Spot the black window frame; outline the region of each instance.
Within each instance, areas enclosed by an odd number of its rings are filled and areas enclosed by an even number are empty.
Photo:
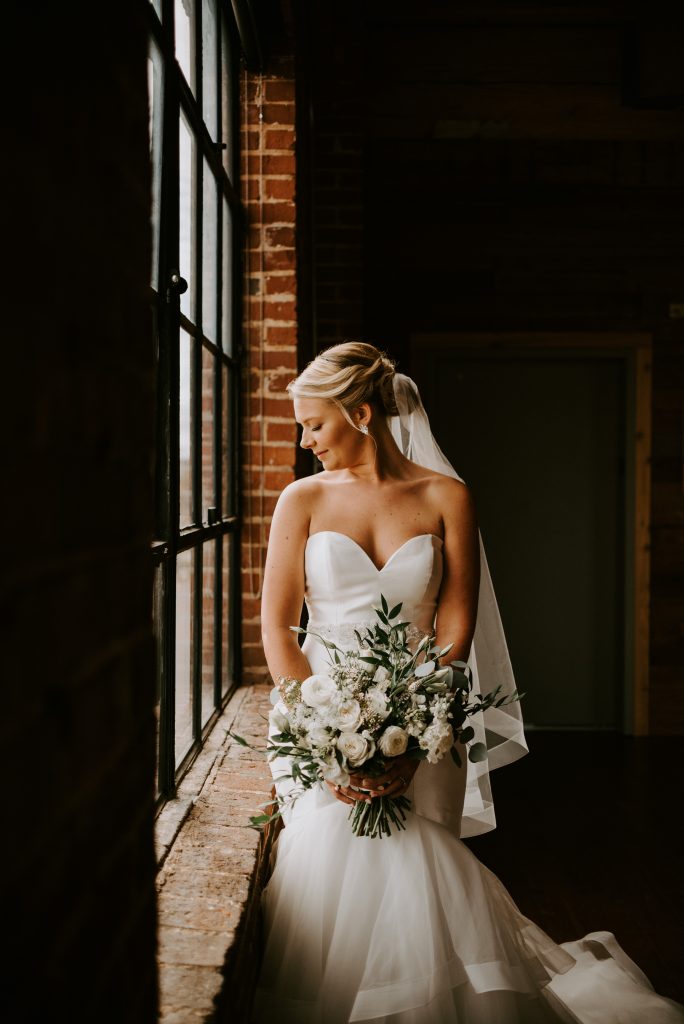
[[[154,326],[157,374],[156,526],[152,552],[155,568],[154,604],[158,711],[157,805],[175,796],[178,783],[195,759],[238,683],[241,671],[239,618],[241,501],[239,485],[241,436],[241,288],[245,213],[240,199],[239,90],[242,50],[231,3],[215,0],[216,32],[216,69],[217,139],[213,139],[203,120],[202,27],[203,0],[194,0],[195,88],[187,82],[175,57],[174,0],[147,0],[149,35],[163,62],[161,154],[161,176],[156,277],[158,288],[150,287]],[[176,723],[177,567],[179,555],[192,551],[193,570],[191,663],[192,741],[180,760],[176,756]],[[180,202],[179,125],[181,111],[195,138],[196,242],[192,268],[179,267]],[[191,419],[192,525],[180,526],[180,331],[192,334]],[[202,175],[205,165],[216,182],[216,321],[213,341],[202,330],[202,235],[204,224]],[[206,544],[214,547],[213,618],[213,709],[203,722],[202,702],[203,608],[203,564]],[[213,361],[213,495],[210,504],[203,497],[202,410],[203,353]],[[180,309],[185,274],[194,278],[196,293],[193,323]],[[230,311],[223,310],[225,265],[222,253],[230,247]],[[222,650],[224,602],[228,602],[227,651]],[[226,40],[232,57],[227,80],[223,74]],[[224,549],[229,554],[228,585],[224,588]],[[228,416],[224,425],[224,374],[227,378]],[[222,505],[227,483],[228,507]],[[229,136],[221,137],[227,123]],[[224,222],[230,228],[224,238]],[[223,117],[226,99],[228,118]]]

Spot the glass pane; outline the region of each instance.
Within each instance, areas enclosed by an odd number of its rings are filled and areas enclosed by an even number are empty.
[[[217,87],[217,36],[215,0],[202,0],[202,73],[203,95],[203,118],[212,140],[217,140],[218,128]]]
[[[222,141],[225,147],[222,152],[223,165],[229,178],[233,178],[235,171],[235,140],[233,110],[235,101],[236,64],[234,46],[224,17],[222,21],[221,66],[221,77]]]
[[[233,245],[232,216],[228,204],[224,200],[223,206],[222,245],[222,349],[232,355],[233,297]]]
[[[231,400],[229,370],[225,363],[222,367],[222,422],[221,433],[222,463],[221,467],[222,477],[221,514],[226,516],[232,513],[231,502],[232,498],[231,487],[231,468],[230,447],[233,441],[230,433],[231,415]]]
[[[217,288],[217,248],[218,242],[217,233],[218,199],[216,182],[205,158],[203,165],[203,231],[202,254],[202,326],[204,334],[212,341],[217,342],[217,311],[218,307]]]
[[[203,346],[202,353],[202,496],[203,521],[208,522],[207,507],[216,505],[216,496],[214,466],[215,382],[215,357]]]
[[[209,541],[202,546],[203,558],[202,629],[202,726],[206,723],[214,709],[214,686],[215,664],[215,598],[216,576],[217,541]]]
[[[159,743],[161,692],[163,645],[163,565],[159,565],[154,568],[152,611],[152,615],[155,655],[155,701],[154,712],[156,724],[155,790],[155,795],[159,794],[158,777],[159,755]]]
[[[179,127],[179,258],[180,272],[188,284],[188,288],[181,296],[181,311],[194,322],[196,304],[195,299],[195,262],[197,229],[196,222],[197,197],[196,178],[195,139],[181,111]]]
[[[221,640],[221,694],[226,694],[233,684],[233,660],[230,639],[231,596],[230,587],[232,561],[231,558],[232,535],[228,534],[222,538],[223,549],[222,574],[222,617]]]
[[[175,45],[176,57],[186,80],[194,94],[195,90],[195,0],[175,0]]]
[[[192,419],[192,401],[193,353],[194,339],[181,327],[180,336],[179,423],[179,478],[180,524],[181,528],[193,523],[192,454],[193,424]]]
[[[177,558],[176,579],[176,642],[175,661],[176,675],[175,698],[175,762],[177,766],[192,744],[192,666],[193,616],[194,550],[180,552]]]
[[[148,53],[148,98],[150,155],[152,174],[152,256],[150,282],[153,288],[158,289],[159,237],[160,204],[162,157],[162,115],[163,63],[161,54],[155,42],[151,38]]]

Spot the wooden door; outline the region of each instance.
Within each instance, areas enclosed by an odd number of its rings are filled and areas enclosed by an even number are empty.
[[[624,358],[583,354],[450,351],[443,348],[415,350],[411,372],[418,383],[439,444],[474,493],[482,533],[518,688],[526,692],[522,707],[526,724],[538,727],[623,728],[625,682],[625,437],[626,364]]]

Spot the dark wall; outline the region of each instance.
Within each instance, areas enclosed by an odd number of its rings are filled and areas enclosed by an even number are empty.
[[[5,13],[2,86],[5,117],[2,170],[3,334],[4,547],[1,615],[4,631],[2,750],[6,772],[3,788],[7,894],[3,902],[7,942],[2,1003],[11,1020],[153,1021],[156,1007],[153,810],[155,728],[150,545],[153,527],[153,347],[149,313],[150,209],[144,4],[126,0],[115,5],[11,5]]]
[[[650,20],[631,5],[602,5],[373,2],[316,6],[312,16],[312,174],[315,329],[319,348],[352,334],[382,344],[406,366],[410,334],[433,331],[645,331],[653,334],[651,560],[651,726],[654,732],[684,732],[684,490],[682,486],[682,404],[684,400],[684,309],[672,309],[684,299],[684,73],[676,51],[684,40],[681,24]]]

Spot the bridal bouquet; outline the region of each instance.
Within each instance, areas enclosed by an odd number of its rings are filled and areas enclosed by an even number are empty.
[[[379,621],[362,634],[356,629],[357,649],[341,650],[334,642],[302,627],[290,627],[294,632],[310,634],[326,647],[331,668],[301,681],[283,677],[271,695],[272,704],[283,703],[284,713],[274,706],[269,719],[275,730],[266,747],[267,758],[287,757],[292,771],[276,780],[291,778],[297,785],[287,797],[277,799],[277,811],[251,817],[251,825],[260,828],[281,815],[303,792],[323,781],[344,787],[349,786],[351,773],[362,773],[367,778],[385,773],[393,757],[402,755],[436,764],[448,752],[459,767],[462,762],[454,742],[469,743],[468,758],[475,763],[487,757],[486,744],[473,741],[475,731],[465,723],[470,715],[520,699],[517,691],[499,698],[501,686],[486,695],[472,693],[472,677],[467,663],[458,660],[440,668],[439,661],[454,644],[439,649],[432,634],[424,637],[412,652],[407,641],[408,622],[396,621],[403,604],[390,608],[383,594],[380,607],[374,609]],[[349,814],[354,834],[380,838],[391,833],[391,824],[401,830],[411,801],[403,795],[356,801]],[[250,746],[241,736],[229,733],[238,742]]]

